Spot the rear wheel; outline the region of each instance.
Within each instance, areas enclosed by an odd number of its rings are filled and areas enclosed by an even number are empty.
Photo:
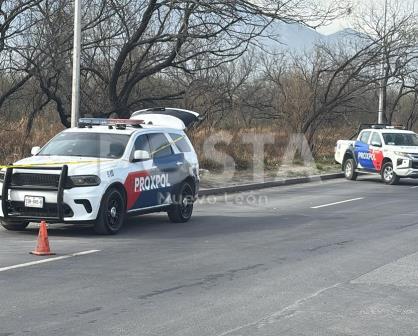
[[[12,223],[4,221],[0,221],[0,223],[6,230],[13,231],[22,231],[26,229],[29,224],[29,222],[17,223]]]
[[[126,201],[123,193],[115,188],[111,188],[103,196],[99,212],[94,228],[95,232],[102,235],[115,234],[122,228],[125,219],[126,211]]]
[[[180,186],[177,193],[174,196],[174,203],[170,207],[167,213],[170,220],[175,223],[181,223],[189,221],[191,217],[193,212],[194,194],[192,186],[187,182],[183,182]]]
[[[394,185],[398,184],[400,179],[399,176],[397,176],[393,169],[393,165],[392,162],[388,162],[383,165],[381,173],[382,180],[387,184],[390,185]]]
[[[354,159],[350,158],[344,162],[344,164],[343,168],[346,179],[351,180],[356,180],[358,176],[358,174],[355,170],[355,163]]]

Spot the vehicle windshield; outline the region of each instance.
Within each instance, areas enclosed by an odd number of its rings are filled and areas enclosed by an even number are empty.
[[[46,145],[42,149],[38,155],[43,156],[73,156],[82,157],[105,158],[117,159],[122,156],[129,140],[129,135],[119,134],[94,133],[72,132],[65,132],[59,134]]]
[[[383,135],[384,141],[386,145],[401,146],[418,146],[418,138],[416,134],[410,133],[384,133]]]

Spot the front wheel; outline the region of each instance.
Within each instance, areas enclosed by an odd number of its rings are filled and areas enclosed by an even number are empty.
[[[400,179],[399,176],[398,177],[394,171],[392,162],[388,162],[383,165],[381,173],[382,180],[387,184],[390,185],[394,185],[398,184]]]
[[[24,231],[29,224],[29,222],[15,223],[11,223],[3,221],[0,221],[0,223],[6,230],[13,231]]]
[[[174,194],[173,204],[169,208],[167,212],[169,218],[172,222],[177,223],[183,223],[189,221],[191,217],[193,212],[194,198],[194,194],[192,186],[188,182],[183,182],[180,186],[175,196]]]
[[[115,234],[122,228],[125,219],[126,211],[126,203],[124,194],[116,188],[111,188],[103,196],[97,219],[95,223],[94,229],[96,233],[104,235]]]
[[[358,174],[355,170],[355,163],[354,159],[350,158],[346,160],[343,167],[345,177],[349,180],[356,180],[358,176]]]

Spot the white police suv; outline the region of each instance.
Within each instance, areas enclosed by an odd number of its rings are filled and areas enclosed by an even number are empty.
[[[393,185],[398,183],[401,178],[418,178],[418,137],[416,133],[393,126],[380,124],[376,125],[368,124],[360,126],[359,133],[356,140],[338,140],[335,150],[335,161],[341,165],[346,178],[350,180],[355,180],[359,173],[365,173],[380,174],[383,181],[387,184]]]
[[[51,223],[93,223],[96,232],[100,234],[115,234],[120,230],[127,215],[134,215],[153,212],[167,212],[169,219],[174,222],[186,222],[192,217],[193,205],[199,191],[199,167],[196,153],[184,130],[198,119],[198,114],[191,111],[167,108],[158,108],[135,112],[130,119],[101,119],[87,118],[81,119],[78,127],[65,130],[57,135],[42,148],[36,147],[32,149],[32,157],[21,160],[1,171],[0,176],[1,199],[0,218],[2,226],[9,230],[24,230],[31,221],[45,220]]]

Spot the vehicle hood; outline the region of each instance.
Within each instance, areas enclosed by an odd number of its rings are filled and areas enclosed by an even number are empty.
[[[418,154],[418,146],[387,146],[386,149],[390,151],[394,151],[413,154]]]
[[[91,175],[93,174],[97,175],[101,171],[114,167],[116,162],[121,160],[119,159],[104,159],[83,157],[65,156],[33,156],[18,161],[13,164],[22,166],[27,165],[29,166],[34,165],[33,170],[36,170],[36,166],[55,167],[61,167],[64,165],[68,165],[68,175],[82,175],[87,174]]]

